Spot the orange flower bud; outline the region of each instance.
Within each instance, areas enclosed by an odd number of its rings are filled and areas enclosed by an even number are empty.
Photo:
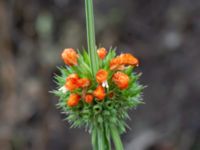
[[[116,70],[121,70],[125,67],[124,66],[122,62],[122,60],[119,56],[115,58],[113,58],[110,62],[110,69],[113,70],[118,69]]]
[[[97,50],[98,56],[101,58],[99,59],[104,59],[107,53],[106,49],[104,48],[100,48]]]
[[[77,65],[77,60],[79,56],[78,55],[74,49],[70,48],[66,49],[64,49],[61,55],[61,56],[65,63],[66,64],[70,66]]]
[[[122,54],[119,56],[122,60],[122,63],[126,65],[138,66],[139,62],[137,58],[135,58],[132,54],[128,53],[124,53],[126,54]]]
[[[132,54],[128,53],[124,53],[126,54],[120,54],[122,55],[115,57],[117,58],[113,58],[110,62],[110,69],[113,70],[123,70],[125,65],[127,65],[138,66],[139,62],[137,58],[135,58]]]
[[[66,80],[65,87],[70,91],[72,91],[78,88],[79,88],[78,82],[79,78],[77,74],[72,74],[70,75],[66,78]]]
[[[85,88],[83,87],[88,87],[90,84],[90,80],[86,78],[82,78],[78,80],[78,83],[80,87]]]
[[[79,77],[78,74],[72,73],[74,74],[70,74],[66,79],[66,81],[70,80],[71,79],[77,79],[78,81]]]
[[[71,107],[77,106],[79,102],[81,97],[77,94],[72,94],[68,97],[70,98],[67,100],[67,105]]]
[[[129,76],[122,72],[119,72],[119,71],[115,73],[112,78],[113,82],[121,89],[126,89],[128,87],[129,83]]]
[[[99,85],[93,92],[93,94],[97,99],[102,100],[104,99],[106,95],[105,92],[104,88],[103,87]]]
[[[106,70],[102,69],[100,69],[96,74],[96,79],[98,83],[102,83],[107,80],[108,76],[108,72]]]
[[[93,95],[89,94],[88,93],[85,97],[85,102],[88,103],[92,103],[93,99]]]

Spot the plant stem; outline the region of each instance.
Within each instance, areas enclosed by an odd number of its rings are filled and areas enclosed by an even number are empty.
[[[110,126],[106,123],[104,123],[104,132],[105,142],[107,147],[106,148],[107,150],[111,150],[111,143],[110,136],[111,138],[109,128],[108,126]]]
[[[97,130],[98,129],[94,128],[92,130],[91,136],[92,140],[92,144],[93,150],[98,150],[98,146],[97,137],[98,139],[97,134]]]
[[[93,150],[111,150],[110,136],[110,132],[108,126],[108,124],[104,122],[100,123],[98,123],[94,126],[93,127],[91,135],[92,135],[92,142]]]
[[[115,125],[110,126],[107,124],[103,122],[99,124],[97,122],[97,125],[93,127],[92,132],[92,141],[93,149],[96,150],[111,150],[111,147],[110,138],[112,136],[113,141],[115,145],[116,150],[123,150],[123,146],[117,129]],[[95,76],[99,68],[99,61],[96,49],[95,33],[94,22],[93,4],[93,0],[85,0],[85,5],[86,19],[87,35],[87,39],[88,51],[90,58],[90,65],[92,69],[93,76]]]
[[[87,35],[88,52],[90,57],[90,63],[94,77],[99,67],[98,62],[98,56],[96,50],[95,32],[94,24],[94,20],[93,5],[93,0],[85,0],[85,5],[86,19]]]
[[[105,150],[105,145],[106,147],[105,142],[105,138],[104,140],[105,136],[104,138],[104,132],[102,126],[99,126],[98,129],[98,146],[99,150]]]
[[[112,125],[110,126],[111,134],[115,147],[116,150],[124,150],[122,142],[118,131],[115,125]]]

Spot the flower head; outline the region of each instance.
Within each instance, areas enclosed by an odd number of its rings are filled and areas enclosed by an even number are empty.
[[[113,82],[118,86],[118,88],[122,89],[126,89],[128,87],[129,83],[129,76],[122,72],[119,71],[115,73],[112,78]]]
[[[66,48],[68,49],[64,49],[61,55],[61,56],[65,63],[66,64],[70,66],[77,65],[77,61],[78,57],[79,57],[77,53],[74,49],[70,48]]]
[[[93,91],[93,95],[99,100],[103,100],[105,97],[106,96],[104,88],[100,85]]]
[[[72,94],[68,97],[70,98],[67,100],[67,105],[71,107],[77,106],[79,102],[81,97],[79,96],[81,95],[76,94]]]
[[[82,88],[88,87],[90,84],[90,80],[86,78],[82,78],[78,80],[78,84],[80,84],[78,86]]]
[[[87,94],[85,97],[85,102],[88,103],[92,103],[93,99],[93,95],[91,94]]]
[[[102,69],[100,69],[96,74],[96,80],[98,83],[102,83],[107,80],[108,76],[108,72],[106,70]]]
[[[104,48],[99,48],[97,51],[98,55],[100,59],[104,59],[107,53],[106,49]]]
[[[65,87],[70,91],[72,91],[78,88],[79,88],[78,82],[79,80],[79,78],[77,74],[73,74],[69,75],[66,79]]]
[[[113,70],[123,70],[124,68],[124,66],[122,62],[122,60],[119,56],[115,58],[113,58],[110,62],[110,69]]]

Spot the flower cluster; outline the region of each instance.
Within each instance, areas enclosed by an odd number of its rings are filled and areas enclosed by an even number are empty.
[[[139,76],[133,72],[133,69],[139,65],[138,59],[129,53],[123,53],[117,56],[116,55],[115,50],[110,49],[108,52],[105,48],[97,48],[98,60],[99,61],[97,71],[93,74],[91,67],[89,54],[85,50],[81,53],[71,48],[63,50],[61,56],[63,60],[67,67],[60,68],[61,75],[57,75],[55,78],[58,85],[58,89],[53,92],[60,97],[58,105],[64,112],[68,114],[67,119],[71,122],[74,127],[85,125],[89,128],[102,121],[111,122],[118,125],[119,131],[123,132],[125,127],[124,119],[128,117],[127,110],[138,105],[138,104],[142,103],[141,98],[141,94],[143,86],[139,85],[138,80]]]
[[[98,83],[97,87],[92,91],[94,92],[89,92],[87,91],[90,85],[91,81],[87,78],[80,78],[78,74],[74,73],[69,75],[66,79],[65,88],[71,92],[73,93],[71,93],[68,100],[66,101],[68,106],[71,107],[77,106],[81,98],[81,96],[72,92],[81,87],[82,92],[81,94],[84,101],[84,102],[88,103],[92,103],[94,97],[99,101],[100,101],[104,100],[106,96],[106,92],[105,88],[109,89],[108,80],[109,73],[111,74],[114,72],[113,76],[112,74],[112,79],[113,83],[115,83],[118,88],[122,90],[128,88],[129,84],[129,76],[122,72],[125,68],[125,64],[127,66],[131,65],[132,66],[138,66],[138,59],[136,58],[132,55],[128,53],[124,53],[126,54],[121,54],[121,55],[114,58],[110,61],[110,68],[107,70],[103,69],[99,69],[97,73],[96,74],[96,82]],[[71,48],[67,48],[69,49],[64,49],[64,50],[61,55],[63,60],[64,61],[66,65],[71,66],[78,65],[78,60],[79,56],[75,50]],[[105,48],[101,48],[97,50],[97,51],[99,58],[102,60],[106,57],[107,51]],[[116,71],[111,72],[111,70],[117,70]]]

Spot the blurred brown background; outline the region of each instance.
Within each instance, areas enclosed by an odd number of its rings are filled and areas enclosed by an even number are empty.
[[[200,150],[200,32],[200,0],[106,0],[94,0],[97,42],[101,45],[107,48],[111,46],[118,48],[118,52],[123,51],[128,51],[132,53],[140,59],[141,64],[137,71],[143,73],[141,80],[142,84],[148,85],[144,92],[144,101],[147,103],[130,112],[132,120],[128,122],[132,130],[127,130],[127,133],[122,135],[126,150]],[[69,129],[69,124],[62,119],[64,117],[56,107],[57,98],[47,92],[56,86],[52,81],[53,75],[57,71],[56,66],[64,65],[60,58],[60,54],[63,48],[68,47],[79,48],[86,47],[85,17],[83,0],[0,0],[0,150],[87,150],[91,149],[89,135],[82,129]]]

